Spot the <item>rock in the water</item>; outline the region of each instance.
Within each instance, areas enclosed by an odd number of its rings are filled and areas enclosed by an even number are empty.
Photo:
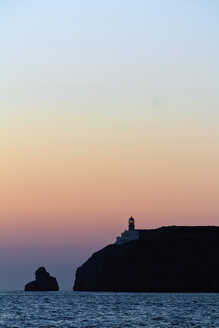
[[[52,277],[46,270],[45,267],[41,267],[35,272],[36,280],[33,281],[25,285],[25,291],[58,291],[59,289],[59,287],[56,278]]]
[[[138,240],[128,242],[118,245],[110,245],[95,253],[80,267],[77,269],[75,281],[73,289],[77,291],[105,291],[148,292],[219,292],[219,227],[177,227],[173,226],[150,230],[139,230],[140,235]]]

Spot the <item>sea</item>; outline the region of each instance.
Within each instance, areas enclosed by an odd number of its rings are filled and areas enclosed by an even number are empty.
[[[153,328],[158,327],[175,327],[179,328],[188,327],[215,327],[219,328],[219,293],[130,293],[92,292],[76,292],[70,291],[48,292],[33,292],[12,291],[8,292],[0,292],[0,328],[63,328],[86,328],[90,327],[101,328],[149,327]]]

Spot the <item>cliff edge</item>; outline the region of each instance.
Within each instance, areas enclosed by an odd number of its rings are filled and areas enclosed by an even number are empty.
[[[77,269],[75,281],[73,289],[76,291],[105,291],[128,292],[219,292],[219,227],[210,226],[192,227],[181,227],[174,226],[148,230],[139,230],[139,239],[118,245],[115,244],[107,246],[101,250],[93,254],[82,266]]]

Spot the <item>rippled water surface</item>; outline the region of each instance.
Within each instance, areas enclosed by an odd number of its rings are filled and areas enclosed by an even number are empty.
[[[50,327],[64,328],[73,327],[136,327],[203,327],[215,327],[219,328],[219,294],[189,294],[176,293],[172,294],[166,293],[93,293],[62,291],[58,292],[0,292],[0,328],[7,327],[13,328]]]

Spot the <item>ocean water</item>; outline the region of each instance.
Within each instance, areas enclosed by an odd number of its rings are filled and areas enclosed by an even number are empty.
[[[219,294],[171,293],[94,293],[65,291],[53,292],[27,292],[16,291],[12,292],[0,292],[0,328],[8,327],[13,328],[29,328],[34,327],[45,328],[102,327],[100,328],[111,327],[115,328],[136,327],[176,327],[180,328],[187,327],[215,327],[219,328]]]

